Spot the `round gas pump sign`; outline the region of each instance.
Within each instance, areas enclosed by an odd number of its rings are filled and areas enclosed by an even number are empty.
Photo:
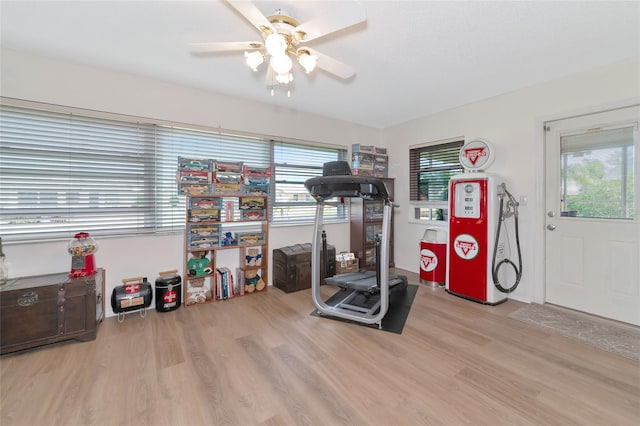
[[[457,255],[462,259],[469,260],[474,259],[478,255],[479,249],[478,243],[476,239],[472,236],[468,234],[460,234],[455,238],[454,243],[454,250]]]
[[[472,171],[478,171],[485,170],[492,164],[494,157],[494,150],[491,144],[487,140],[481,139],[472,139],[461,148],[459,155],[460,164],[467,170]]]

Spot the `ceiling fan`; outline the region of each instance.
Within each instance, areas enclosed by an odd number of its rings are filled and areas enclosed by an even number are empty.
[[[343,79],[347,79],[355,75],[355,68],[306,46],[306,43],[364,21],[366,17],[364,9],[358,1],[346,1],[336,2],[340,13],[333,13],[329,16],[316,18],[301,24],[282,9],[277,9],[268,17],[263,14],[251,0],[224,0],[253,25],[261,33],[262,41],[216,42],[189,43],[190,51],[195,54],[240,51],[244,50],[247,65],[255,71],[265,60],[269,61],[266,77],[267,85],[274,86],[279,84],[286,85],[293,81],[293,57],[308,74],[317,67]]]

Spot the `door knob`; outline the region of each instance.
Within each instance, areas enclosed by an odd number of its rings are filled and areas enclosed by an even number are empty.
[[[553,217],[555,216],[555,212],[553,211],[548,211],[547,215],[549,216],[547,217]]]
[[[546,228],[551,231],[555,230],[556,228],[556,226],[552,224],[548,224]]]

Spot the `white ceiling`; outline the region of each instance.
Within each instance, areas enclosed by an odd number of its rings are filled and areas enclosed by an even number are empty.
[[[296,67],[291,98],[278,91],[272,98],[265,84],[265,63],[256,74],[246,66],[242,52],[197,57],[190,54],[186,43],[193,42],[261,40],[258,31],[224,1],[2,1],[0,5],[2,45],[8,48],[140,75],[379,128],[383,128],[436,112],[571,74],[640,55],[640,2],[586,1],[561,2],[523,1],[495,2],[473,1],[362,1],[368,21],[310,42],[309,46],[355,67],[357,76],[345,81],[318,69],[308,76]],[[325,15],[340,14],[341,1],[284,1],[256,1],[257,7],[267,16],[279,7],[285,9],[301,23]]]

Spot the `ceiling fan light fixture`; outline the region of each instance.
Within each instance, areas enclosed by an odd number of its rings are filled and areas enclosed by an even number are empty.
[[[265,42],[265,46],[268,53],[272,56],[274,56],[285,53],[288,46],[286,38],[281,34],[277,33],[273,33],[266,37]]]
[[[288,73],[286,74],[277,74],[275,78],[276,81],[280,84],[287,84],[293,81],[293,75],[292,73]]]
[[[263,63],[264,61],[264,57],[262,53],[257,51],[253,51],[255,52],[245,52],[246,63],[254,72],[257,71],[257,67]]]
[[[305,50],[298,51],[298,61],[305,70],[307,74],[308,74],[314,70],[317,64],[317,55],[311,55],[309,51]]]
[[[272,69],[278,74],[289,74],[292,68],[292,62],[291,58],[287,55],[283,53],[271,57],[270,64]]]

